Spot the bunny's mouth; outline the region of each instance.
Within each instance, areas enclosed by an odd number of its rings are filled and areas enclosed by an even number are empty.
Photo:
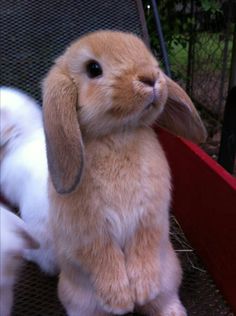
[[[146,106],[145,104],[144,110],[145,112],[153,108],[154,106],[155,108],[155,102],[157,99],[157,93],[155,89],[154,90],[153,88],[152,93],[150,96],[149,102],[148,102]]]

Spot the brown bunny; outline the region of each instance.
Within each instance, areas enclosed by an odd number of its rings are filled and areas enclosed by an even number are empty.
[[[183,90],[160,70],[158,63],[141,40],[134,35],[127,33],[107,31],[99,31],[85,36],[73,43],[55,63],[43,84],[43,107],[49,169],[50,173],[49,188],[51,220],[61,270],[59,284],[59,296],[69,316],[90,316],[122,314],[136,309],[146,315],[165,316],[185,316],[186,312],[178,297],[178,290],[181,280],[181,269],[175,253],[169,240],[169,209],[171,193],[171,181],[169,167],[161,146],[154,132],[149,126],[158,118],[161,125],[177,134],[199,142],[205,139],[205,129],[191,101]]]

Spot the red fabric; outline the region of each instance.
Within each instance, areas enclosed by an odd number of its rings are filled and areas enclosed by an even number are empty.
[[[171,135],[167,132],[161,129],[157,129],[158,136],[166,153],[172,171],[173,181],[173,210],[187,237],[202,259],[208,268],[218,286],[233,309],[236,313],[236,179],[234,178],[196,145],[177,137]]]

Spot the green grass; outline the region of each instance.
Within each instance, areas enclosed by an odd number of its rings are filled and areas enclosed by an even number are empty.
[[[220,39],[220,33],[202,33],[196,35],[195,52],[195,68],[200,68],[205,67],[208,71],[213,72],[217,72],[222,69],[223,65],[223,61],[224,41]],[[188,62],[188,43],[184,47],[179,43],[172,43],[171,47],[169,50],[169,57],[172,69],[178,75],[182,73],[183,80],[186,75],[186,71]],[[231,37],[228,44],[227,69],[230,67],[232,46],[233,42]]]
[[[174,44],[174,42],[171,46],[171,48],[169,51],[169,56],[170,62],[172,65],[176,64],[183,65],[187,65],[188,59],[188,45],[184,49],[183,46],[180,44]]]

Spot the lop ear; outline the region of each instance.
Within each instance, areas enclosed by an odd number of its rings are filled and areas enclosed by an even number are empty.
[[[43,108],[44,124],[46,139],[46,144],[48,164],[52,182],[57,192],[61,194],[70,193],[75,189],[79,182],[82,174],[83,166],[83,143],[76,110],[77,104],[77,88],[72,81],[67,72],[61,69],[59,65],[55,65],[51,70],[43,83]]]
[[[199,115],[191,100],[185,91],[175,82],[165,75],[167,83],[168,93],[168,97],[164,109],[159,118],[157,124],[162,127],[177,135],[188,139],[196,143],[200,143],[204,142],[207,136],[207,132]]]

